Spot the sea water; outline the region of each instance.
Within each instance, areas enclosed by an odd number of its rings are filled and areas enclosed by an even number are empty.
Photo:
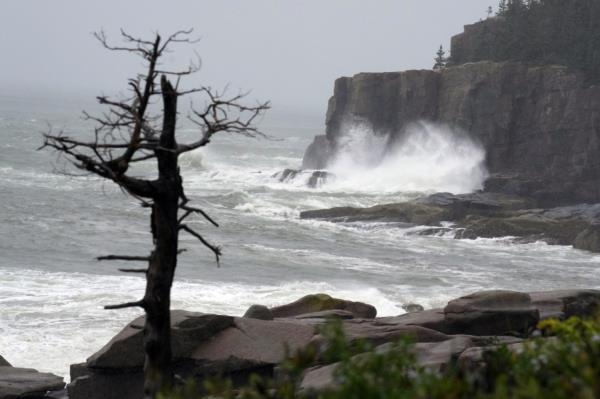
[[[315,189],[307,187],[303,176],[282,183],[273,175],[286,168],[299,168],[305,147],[324,130],[323,121],[279,115],[276,107],[260,126],[269,136],[268,140],[222,134],[205,148],[180,159],[185,187],[194,205],[204,208],[222,227],[216,228],[196,217],[189,222],[210,241],[223,247],[224,256],[218,268],[211,253],[193,238],[182,233],[180,246],[188,250],[180,256],[173,292],[173,308],[240,316],[251,304],[280,305],[311,293],[324,292],[338,297],[375,304],[380,315],[403,314],[402,304],[417,303],[429,308],[443,306],[450,299],[482,289],[538,290],[600,286],[600,256],[563,246],[550,246],[543,243],[518,244],[510,239],[455,240],[449,235],[423,237],[416,234],[421,227],[407,227],[383,223],[359,223],[339,224],[298,218],[301,211],[339,206],[367,206],[406,200],[437,191],[467,192],[480,187],[487,173],[482,167],[485,156],[480,147],[447,127],[428,124],[418,126],[390,151],[384,137],[371,137],[362,125],[349,128],[348,151],[340,154],[331,168],[337,177]],[[53,97],[1,95],[0,100],[0,354],[17,367],[30,367],[67,376],[69,364],[83,362],[140,312],[136,309],[105,311],[103,306],[142,298],[145,279],[117,272],[120,263],[94,261],[96,256],[108,254],[148,255],[151,245],[148,210],[109,183],[92,176],[66,176],[65,163],[50,151],[35,151],[41,144],[41,134],[49,129],[84,138],[91,132],[91,126],[80,119],[83,102]],[[181,140],[198,136],[192,126],[180,126]],[[148,165],[139,173],[150,173]]]

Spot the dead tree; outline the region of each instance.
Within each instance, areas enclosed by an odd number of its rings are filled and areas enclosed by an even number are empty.
[[[128,81],[129,95],[116,99],[103,96],[97,98],[100,104],[106,106],[106,112],[97,117],[84,113],[85,117],[97,123],[90,141],[51,132],[44,135],[44,147],[55,149],[78,169],[112,181],[127,193],[139,200],[142,206],[150,209],[150,223],[154,248],[149,255],[109,255],[97,259],[147,262],[148,266],[140,269],[119,269],[129,273],[142,273],[146,275],[146,288],[144,297],[136,302],[107,306],[106,310],[136,307],[144,309],[146,316],[144,331],[145,362],[144,367],[144,398],[155,398],[158,392],[169,388],[173,383],[170,326],[170,295],[177,264],[179,232],[184,232],[194,236],[213,253],[218,263],[222,250],[207,240],[198,232],[185,223],[189,216],[197,214],[218,228],[217,223],[201,209],[191,205],[184,192],[178,161],[181,155],[207,145],[215,133],[226,132],[254,136],[260,133],[254,125],[255,118],[269,107],[269,103],[258,103],[249,107],[240,103],[245,94],[228,97],[207,87],[200,87],[183,90],[179,88],[180,79],[198,72],[198,63],[192,63],[185,70],[169,70],[162,64],[163,56],[176,44],[191,44],[190,31],[178,31],[164,40],[158,35],[151,41],[132,36],[122,31],[123,46],[112,46],[102,31],[94,35],[107,50],[129,53],[142,58],[145,64],[145,72]],[[184,145],[176,141],[176,131],[178,116],[178,101],[182,96],[203,96],[205,103],[202,108],[191,107],[188,118],[198,126],[198,136]],[[155,162],[158,172],[158,178],[150,179],[134,176],[130,170],[133,164]]]

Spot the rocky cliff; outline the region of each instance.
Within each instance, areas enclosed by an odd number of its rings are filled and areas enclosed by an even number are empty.
[[[493,62],[483,61],[452,66],[440,71],[423,70],[387,73],[365,73],[338,79],[335,83],[334,96],[330,99],[326,121],[326,137],[318,136],[305,153],[303,167],[310,169],[325,169],[344,131],[344,123],[357,119],[368,123],[376,134],[389,134],[393,138],[401,138],[407,125],[418,120],[426,120],[448,124],[465,131],[485,147],[487,156],[486,163],[491,176],[486,183],[486,189],[535,198],[541,206],[585,202],[600,202],[600,86],[590,86],[582,75],[565,67],[553,65],[537,66],[516,62]],[[479,48],[478,39],[482,35],[480,27],[466,27],[465,33],[454,38],[452,51],[467,57],[470,48]]]
[[[482,291],[452,300],[443,308],[425,310],[414,304],[415,312],[397,316],[376,318],[376,309],[371,305],[331,297],[325,294],[309,295],[289,304],[270,309],[260,305],[253,305],[243,318],[175,310],[171,312],[171,330],[174,356],[173,369],[181,380],[195,379],[199,381],[212,377],[227,378],[235,386],[245,386],[258,377],[287,381],[291,376],[282,365],[287,355],[301,349],[312,348],[302,359],[302,364],[309,366],[313,353],[312,366],[299,376],[298,389],[310,397],[319,397],[323,390],[336,389],[342,380],[334,378],[333,370],[339,367],[332,356],[322,356],[332,347],[322,329],[326,320],[337,319],[349,344],[365,355],[368,346],[355,344],[359,342],[367,343],[378,352],[394,350],[393,343],[410,336],[417,363],[433,371],[439,371],[451,364],[461,364],[464,370],[482,367],[483,352],[495,349],[497,345],[506,344],[508,349],[520,350],[531,335],[539,335],[541,331],[534,332],[539,321],[550,318],[566,319],[572,316],[587,317],[595,313],[600,305],[600,290],[569,290],[525,293],[509,291]],[[144,321],[142,317],[133,321],[101,349],[83,363],[71,365],[71,382],[68,387],[69,399],[142,399],[143,376],[142,326]],[[0,399],[35,398],[39,396],[2,396],[2,375],[0,371]]]

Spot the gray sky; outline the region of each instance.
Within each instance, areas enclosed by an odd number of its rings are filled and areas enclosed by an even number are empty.
[[[253,89],[252,96],[261,99],[270,99],[276,108],[324,112],[336,78],[366,71],[393,71],[409,69],[431,68],[438,44],[448,46],[450,37],[462,31],[462,26],[485,17],[487,6],[496,4],[496,0],[201,0],[50,0],[2,0],[0,19],[0,92],[28,92],[61,90],[66,93],[92,94],[102,91],[108,95],[125,87],[127,77],[139,69],[139,61],[123,54],[109,54],[93,38],[90,33],[103,27],[109,37],[117,40],[120,27],[135,35],[150,37],[156,29],[164,35],[179,29],[193,27],[202,40],[193,46],[203,60],[203,70],[188,82],[219,88],[229,83],[232,88]],[[194,53],[183,47],[171,57],[174,63],[185,61]]]

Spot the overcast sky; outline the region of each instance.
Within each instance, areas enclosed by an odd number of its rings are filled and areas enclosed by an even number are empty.
[[[0,89],[5,92],[61,91],[65,93],[87,94],[102,91],[109,94],[124,87],[128,78],[141,64],[129,56],[106,52],[92,37],[92,31],[104,29],[110,38],[118,39],[119,28],[123,28],[135,35],[149,37],[157,30],[164,35],[180,29],[192,28],[203,39],[193,47],[202,56],[203,68],[191,83],[221,87],[227,84],[234,88],[253,89],[252,96],[261,99],[270,99],[275,107],[324,112],[336,78],[366,71],[395,71],[409,69],[431,68],[435,51],[440,44],[448,45],[451,36],[462,31],[463,25],[485,18],[486,8],[496,0],[209,0],[2,0],[0,15]],[[170,58],[175,63],[187,60],[194,53],[183,47]]]

